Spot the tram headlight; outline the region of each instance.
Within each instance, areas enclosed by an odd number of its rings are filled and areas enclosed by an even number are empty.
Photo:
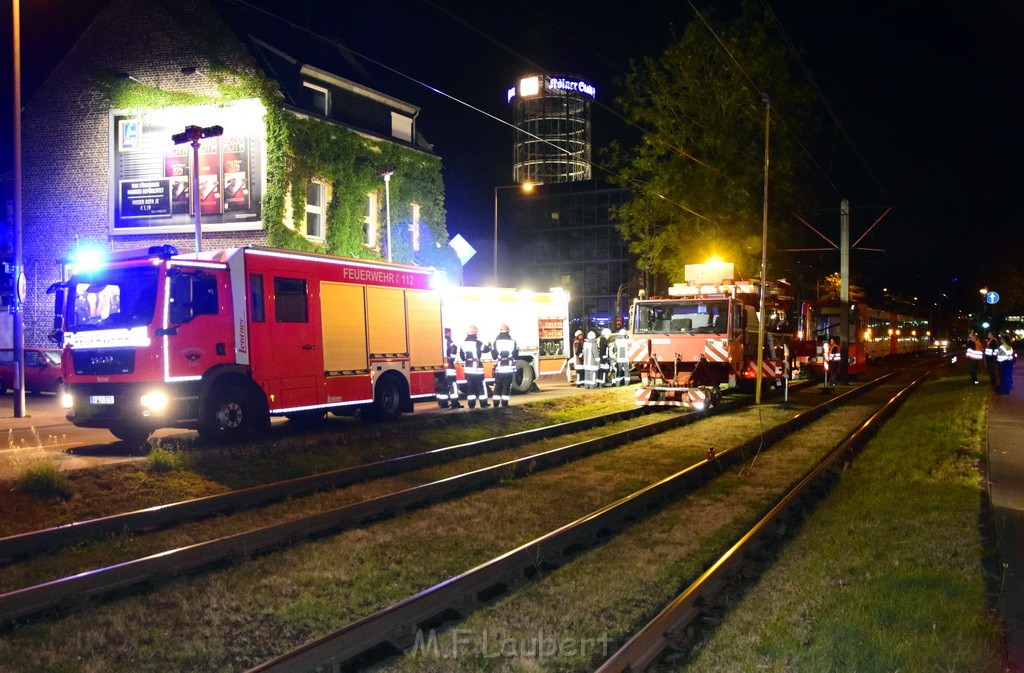
[[[160,390],[152,391],[143,395],[140,400],[143,409],[153,412],[163,412],[169,405],[170,399],[166,392]]]

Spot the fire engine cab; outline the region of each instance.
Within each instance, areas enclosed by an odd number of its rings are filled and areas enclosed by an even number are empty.
[[[641,385],[637,392],[637,404],[642,405],[668,405],[703,409],[718,403],[723,388],[733,388],[756,379],[758,358],[760,282],[737,280],[732,263],[686,264],[685,283],[672,286],[665,298],[637,298],[631,308],[628,353],[632,368],[640,373]],[[787,345],[792,336],[787,315],[793,303],[785,283],[769,283],[765,302],[767,317],[761,378],[774,383],[784,380]]]
[[[167,245],[114,253],[94,268],[75,270],[67,281],[49,288],[58,296],[54,337],[64,342],[65,407],[68,419],[77,426],[106,428],[127,442],[140,443],[159,427],[195,428],[205,439],[226,441],[245,437],[268,425],[271,415],[300,420],[320,419],[328,410],[338,415],[359,412],[387,419],[412,410],[414,399],[433,399],[435,371],[443,371],[440,293],[431,287],[432,269],[251,246],[184,255]]]

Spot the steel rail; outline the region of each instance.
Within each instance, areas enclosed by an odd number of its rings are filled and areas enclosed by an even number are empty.
[[[355,483],[438,465],[462,458],[517,447],[528,443],[635,418],[651,412],[650,408],[637,407],[632,409],[441,448],[375,462],[179,502],[154,506],[134,511],[86,520],[0,538],[0,559],[18,559],[116,535],[150,530],[279,501],[319,491],[343,487]]]
[[[181,574],[224,560],[255,554],[288,545],[312,536],[366,524],[489,486],[509,478],[517,478],[582,457],[696,422],[709,414],[750,405],[747,399],[737,399],[704,412],[678,415],[640,427],[629,429],[471,471],[304,517],[159,553],[0,594],[0,624],[14,622],[57,607],[74,605],[87,597],[100,597],[148,582]]]
[[[812,497],[821,498],[825,491],[815,489],[824,478],[833,473],[839,464],[853,458],[877,432],[880,426],[894,414],[911,393],[932,373],[934,369],[926,372],[901,390],[883,405],[868,419],[838,444],[752,527],[701,575],[651,621],[643,627],[597,669],[596,673],[634,673],[645,670],[702,611],[702,605],[708,604],[736,572],[748,553],[763,543],[768,535],[774,532],[781,518],[792,512],[794,507]]]
[[[693,465],[485,563],[255,667],[248,673],[302,673],[313,670],[356,670],[376,663],[413,645],[417,632],[443,622],[455,615],[464,616],[547,570],[560,566],[581,551],[604,541],[613,534],[718,475],[726,468],[736,464],[816,420],[832,409],[856,398],[895,375],[889,374],[832,398],[754,437]]]

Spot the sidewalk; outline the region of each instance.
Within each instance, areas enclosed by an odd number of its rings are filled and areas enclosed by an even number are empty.
[[[1010,395],[992,395],[988,416],[988,485],[992,514],[993,531],[998,549],[998,570],[1004,575],[999,579],[998,614],[1003,623],[1007,653],[1007,669],[1013,673],[1024,673],[1024,377],[1024,357],[1019,357],[1014,372],[1015,385]]]

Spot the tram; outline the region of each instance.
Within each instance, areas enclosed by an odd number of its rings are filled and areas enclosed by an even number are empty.
[[[850,302],[849,307],[849,341],[847,374],[855,376],[865,372],[869,362],[891,356],[909,354],[933,347],[928,319],[870,307],[860,302]],[[841,332],[841,303],[837,300],[805,301],[802,306],[800,324],[795,345],[795,368],[809,377],[822,376],[831,338],[844,341]]]

